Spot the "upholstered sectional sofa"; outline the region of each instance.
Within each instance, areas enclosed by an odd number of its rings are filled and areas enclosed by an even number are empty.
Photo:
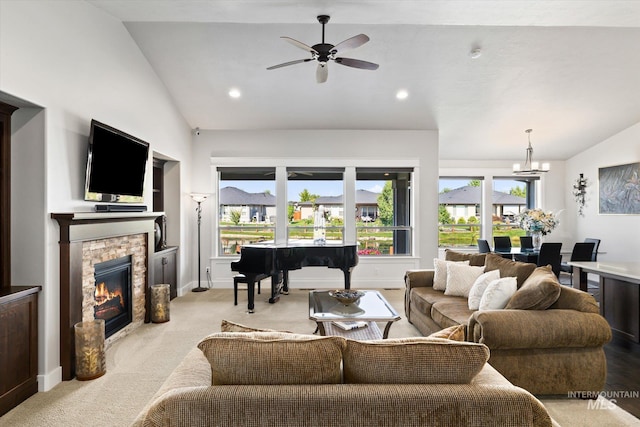
[[[601,391],[606,381],[606,361],[603,347],[611,338],[611,330],[607,322],[599,313],[597,302],[587,293],[559,284],[551,269],[509,260],[494,254],[467,254],[447,250],[445,260],[452,262],[464,262],[472,266],[483,267],[483,271],[498,270],[500,277],[516,277],[517,289],[505,309],[473,310],[469,308],[469,297],[448,295],[446,291],[434,289],[435,269],[415,270],[406,272],[405,312],[409,321],[425,335],[456,325],[466,325],[466,341],[485,344],[490,350],[489,363],[513,384],[539,395],[564,394],[577,390]]]
[[[321,337],[273,332],[220,332],[205,338],[188,354],[137,418],[133,426],[388,426],[470,426],[493,425],[528,426],[551,426],[552,422],[545,408],[531,393],[510,383],[485,361],[489,358],[488,348],[482,344],[423,337],[373,341],[358,341],[335,337]]]

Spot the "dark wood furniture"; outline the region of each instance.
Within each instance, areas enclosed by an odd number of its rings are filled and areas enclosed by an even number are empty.
[[[254,310],[254,303],[255,283],[260,275],[272,276],[271,296],[268,302],[273,303],[278,301],[280,292],[288,292],[288,271],[299,269],[308,266],[323,266],[340,269],[344,275],[345,289],[350,289],[351,270],[358,264],[357,245],[340,245],[328,244],[324,246],[306,245],[254,245],[241,246],[241,259],[231,263],[231,269],[246,276],[248,287],[248,310],[251,314]],[[280,274],[284,278],[280,287]]]
[[[15,286],[0,291],[0,417],[38,391],[37,379],[38,361],[38,298],[39,286]]]
[[[599,275],[599,292],[600,312],[609,323],[614,334],[636,343],[640,343],[640,263],[632,262],[569,262],[574,272],[572,279],[573,287],[584,291],[588,291],[587,273]]]
[[[170,284],[170,299],[177,297],[177,259],[178,247],[168,247],[153,254],[153,269],[154,275],[153,284]]]
[[[41,286],[12,286],[11,279],[11,116],[18,108],[0,101],[0,417],[37,392],[38,346],[38,294]]]

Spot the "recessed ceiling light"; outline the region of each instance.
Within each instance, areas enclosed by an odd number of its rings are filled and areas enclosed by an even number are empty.
[[[230,89],[228,93],[230,97],[236,99],[234,98],[239,98],[241,95],[241,93],[239,89],[233,88],[231,89]]]
[[[396,94],[396,98],[400,100],[402,100],[406,99],[409,95],[407,91],[402,89],[403,90],[399,90]]]

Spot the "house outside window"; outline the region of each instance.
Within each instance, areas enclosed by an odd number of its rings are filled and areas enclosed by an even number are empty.
[[[236,255],[242,245],[257,243],[268,243],[283,242],[283,237],[290,244],[313,242],[314,213],[321,207],[324,212],[327,244],[344,242],[346,234],[358,242],[359,255],[409,255],[413,254],[411,216],[411,186],[412,168],[389,169],[367,168],[350,168],[350,182],[345,177],[345,168],[293,167],[286,168],[286,179],[279,183],[285,174],[281,168],[277,176],[275,167],[218,167],[218,206],[217,225],[218,255]],[[345,189],[350,189],[350,212],[355,212],[347,221],[344,197]],[[276,189],[282,191],[283,187],[288,195],[276,194]],[[350,230],[346,233],[344,222],[349,223]],[[278,231],[279,224],[284,231]]]
[[[219,238],[218,247],[218,253],[224,255],[233,255],[238,253],[242,245],[250,243],[268,242],[274,240],[276,211],[275,178],[275,168],[241,168],[222,168],[218,170],[218,176],[219,186],[218,190],[219,206],[218,231]]]

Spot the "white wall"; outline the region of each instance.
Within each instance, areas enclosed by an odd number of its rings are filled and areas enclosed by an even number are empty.
[[[85,2],[77,1],[0,1],[0,91],[36,104],[44,109],[44,117],[37,116],[41,132],[28,164],[12,165],[24,175],[29,168],[35,168],[31,178],[41,181],[21,187],[16,180],[12,191],[29,193],[32,187],[44,192],[42,201],[29,215],[42,223],[34,224],[34,229],[42,231],[43,259],[33,256],[37,267],[27,275],[26,269],[17,268],[13,275],[17,283],[29,282],[42,285],[39,312],[39,389],[47,390],[60,381],[59,340],[59,270],[58,225],[49,217],[52,212],[91,211],[94,203],[83,202],[84,174],[90,120],[94,118],[149,142],[152,150],[182,163],[179,182],[183,183],[182,195],[188,193],[191,134],[189,128],[175,107],[170,96],[122,24],[113,17]],[[189,219],[184,210],[192,211],[190,205],[184,205],[184,198],[170,201],[178,206],[179,217],[172,219],[180,224],[181,262],[191,257],[189,246],[185,241]],[[152,192],[151,159],[147,168],[144,203],[151,208]],[[13,231],[15,249],[20,252],[26,251],[20,245],[19,234]],[[39,134],[31,128],[30,136]]]
[[[375,131],[353,130],[283,130],[279,131],[201,131],[200,136],[194,136],[193,167],[193,191],[215,194],[217,189],[213,185],[216,165],[211,164],[211,158],[238,158],[245,157],[269,159],[323,159],[318,166],[332,166],[324,163],[326,159],[335,159],[336,164],[344,165],[345,159],[367,159],[383,167],[395,159],[416,159],[419,166],[417,189],[419,205],[415,206],[416,252],[414,257],[360,258],[360,265],[353,270],[352,282],[354,287],[402,287],[405,269],[420,267],[425,260],[432,260],[437,254],[437,194],[438,135],[436,131]],[[213,223],[212,215],[215,196],[203,204],[202,247],[202,269],[209,264],[214,280],[214,286],[231,287],[233,274],[230,269],[230,258],[215,258],[211,227]],[[291,273],[291,287],[340,287],[342,283],[342,272],[315,268],[309,268]],[[423,263],[427,268],[433,261]],[[195,262],[192,268],[198,268]]]
[[[600,215],[598,207],[598,168],[640,162],[640,123],[637,123],[567,161],[567,170],[564,188],[567,201],[567,211],[572,213],[568,215],[575,219],[572,233],[575,237],[575,241],[580,241],[587,237],[600,238],[601,242],[599,250],[606,253],[599,255],[598,261],[622,261],[637,262],[640,254],[640,215]],[[577,216],[577,206],[571,193],[572,187],[581,172],[589,181],[584,217]]]

